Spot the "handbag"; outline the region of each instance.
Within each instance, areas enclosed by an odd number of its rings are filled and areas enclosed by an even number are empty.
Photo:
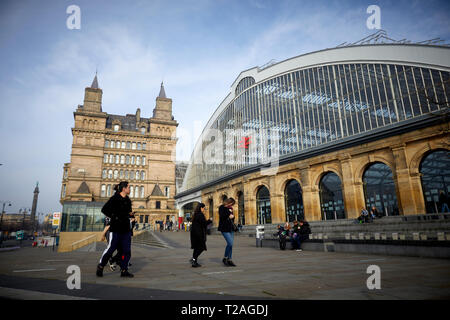
[[[230,221],[232,225],[232,230],[235,232],[239,231],[238,230],[238,228],[236,224],[230,219]]]

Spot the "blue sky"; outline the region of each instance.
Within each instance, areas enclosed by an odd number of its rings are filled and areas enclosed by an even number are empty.
[[[40,192],[38,212],[48,213],[62,210],[59,202],[63,164],[70,161],[73,120],[73,114],[78,104],[83,104],[84,88],[90,85],[97,68],[99,84],[103,91],[103,111],[113,114],[134,113],[139,106],[143,117],[151,117],[161,81],[164,80],[167,96],[173,99],[174,118],[179,122],[177,160],[188,160],[197,137],[214,111],[227,94],[233,81],[243,70],[264,64],[273,59],[279,61],[302,54],[335,46],[343,42],[353,42],[377,31],[366,29],[367,7],[375,3],[381,10],[381,27],[393,38],[420,41],[439,37],[450,42],[450,3],[446,1],[270,1],[257,0],[141,1],[15,1],[1,0],[0,5],[0,133],[2,138],[0,142],[0,201],[9,200],[13,204],[6,212],[17,212],[20,207],[31,207],[34,186],[39,180]],[[75,4],[81,8],[81,30],[68,30],[66,7]]]

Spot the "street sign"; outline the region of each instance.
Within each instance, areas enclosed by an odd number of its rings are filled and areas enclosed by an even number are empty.
[[[24,232],[23,230],[20,230],[16,232],[16,240],[23,240]]]
[[[52,226],[54,227],[58,227],[60,223],[61,213],[62,212],[55,212],[53,213]]]

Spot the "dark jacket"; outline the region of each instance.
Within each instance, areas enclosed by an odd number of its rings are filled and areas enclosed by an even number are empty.
[[[300,226],[299,233],[301,235],[306,235],[311,234],[311,230],[308,222],[303,222],[303,224],[304,225]]]
[[[231,219],[229,217],[229,215],[233,213],[231,209],[228,208],[223,205],[222,204],[219,208],[219,220],[218,231],[225,232],[233,232],[233,226],[232,224],[235,218]]]
[[[119,192],[116,192],[105,204],[101,210],[103,214],[110,218],[110,231],[118,233],[126,233],[131,231],[130,220],[130,213],[132,212],[132,208],[131,201],[128,196],[122,197]]]
[[[208,224],[212,223],[211,220],[206,220],[204,214],[200,212],[194,215],[190,232],[191,246],[192,249],[200,249],[207,250],[206,243],[206,233]]]

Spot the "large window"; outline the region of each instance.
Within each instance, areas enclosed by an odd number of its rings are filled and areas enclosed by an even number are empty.
[[[303,220],[304,218],[303,202],[302,197],[302,191],[299,183],[295,180],[291,180],[286,186],[285,191],[285,199],[286,217],[286,221],[291,222],[295,220]]]
[[[66,232],[100,231],[102,231],[104,227],[104,216],[101,210],[104,204],[103,202],[80,202],[70,201],[63,204],[61,227],[61,231]]]
[[[332,172],[327,172],[322,178],[319,184],[320,199],[321,203],[322,215],[322,220],[345,219],[345,212],[343,196],[341,186],[341,181],[338,175]]]
[[[257,220],[258,224],[271,224],[272,222],[271,215],[270,194],[269,190],[265,186],[261,186],[263,187],[260,187],[257,193]]]
[[[449,207],[450,183],[450,162],[449,151],[445,150],[440,150],[429,153],[422,160],[420,167],[422,186],[427,213],[448,212],[445,207],[445,204]]]
[[[366,203],[366,208],[369,209],[375,207],[377,211],[384,215],[398,215],[399,213],[395,187],[391,169],[383,163],[374,163],[367,168],[364,173],[363,176],[364,191]]]
[[[238,197],[238,222],[242,224],[243,225],[245,225],[245,211],[244,198],[244,194],[243,192],[239,192]]]

